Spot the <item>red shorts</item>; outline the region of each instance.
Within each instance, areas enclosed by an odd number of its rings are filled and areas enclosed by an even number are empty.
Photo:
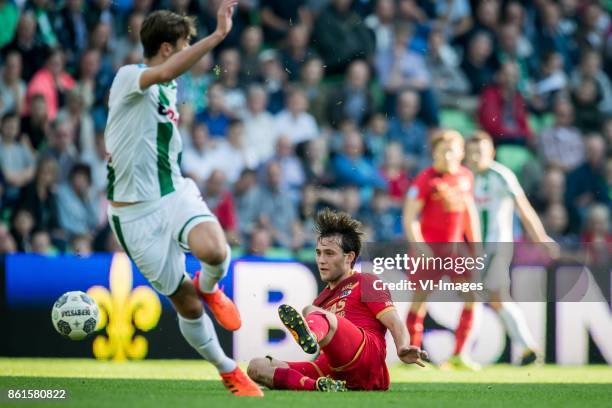
[[[389,386],[389,375],[385,360],[386,356],[386,344],[381,344],[377,337],[356,326],[345,318],[337,316],[338,328],[330,343],[324,347],[317,359],[312,362],[288,362],[289,367],[308,377],[316,379],[322,376],[330,376],[335,379],[346,381],[348,389],[357,390],[387,390]],[[353,350],[349,359],[343,355],[344,361],[339,361],[333,350]]]

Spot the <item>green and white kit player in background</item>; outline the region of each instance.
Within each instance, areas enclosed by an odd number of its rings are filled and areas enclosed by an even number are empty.
[[[488,257],[488,264],[484,279],[484,285],[487,290],[489,305],[498,313],[512,340],[521,346],[524,351],[521,361],[522,365],[533,363],[537,359],[538,347],[527,325],[523,313],[509,296],[510,281],[509,270],[512,259],[513,217],[515,207],[526,231],[533,242],[545,244],[550,257],[558,257],[559,247],[546,233],[541,222],[512,171],[494,160],[495,150],[491,137],[483,131],[478,131],[467,141],[466,152],[466,164],[474,172],[474,193],[476,205],[480,215],[484,247]]]
[[[180,331],[187,342],[218,369],[224,384],[234,395],[263,396],[261,391],[221,349],[212,321],[204,311],[202,300],[206,303],[219,324],[229,330],[237,330],[241,324],[239,313],[232,301],[218,288],[217,283],[227,272],[231,258],[231,252],[219,223],[202,198],[194,182],[182,176],[179,168],[182,146],[178,127],[177,92],[175,79],[185,72],[222,41],[231,30],[233,10],[239,0],[222,0],[218,10],[216,31],[189,47],[189,41],[195,34],[194,19],[167,11],[157,11],[147,16],[142,25],[140,35],[145,57],[144,64],[125,66],[119,69],[110,89],[108,121],[105,132],[105,145],[109,154],[108,177],[109,221],[116,237],[126,252],[157,291],[168,297],[177,311]],[[201,262],[201,270],[193,280],[185,273],[185,251],[190,251]]]

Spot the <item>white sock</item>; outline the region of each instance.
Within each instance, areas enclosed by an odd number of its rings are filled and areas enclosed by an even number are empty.
[[[215,265],[210,265],[201,261],[201,271],[198,282],[200,290],[205,293],[213,293],[218,289],[217,282],[227,275],[231,261],[231,250],[230,246],[226,244],[226,250],[227,248],[226,256],[222,263]]]
[[[498,312],[512,340],[518,343],[521,347],[533,350],[537,349],[537,345],[530,332],[523,314],[516,304],[512,302],[503,302],[502,307]]]
[[[205,312],[201,317],[191,320],[178,315],[180,331],[188,343],[205,359],[214,365],[220,373],[225,373],[233,371],[236,367],[236,363],[233,360],[226,356],[220,345],[212,321]]]

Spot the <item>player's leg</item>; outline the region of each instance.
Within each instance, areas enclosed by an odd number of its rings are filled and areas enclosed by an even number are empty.
[[[538,357],[538,348],[536,343],[528,326],[524,315],[515,303],[511,301],[502,301],[502,295],[501,291],[491,291],[489,297],[490,301],[489,304],[499,315],[512,341],[520,345],[523,349],[523,354],[521,358],[521,365],[525,365],[530,364],[536,361]]]
[[[176,292],[168,297],[177,311],[180,331],[188,343],[204,358],[215,366],[221,375],[224,385],[234,394],[240,396],[264,396],[257,385],[250,380],[241,370],[234,361],[227,356],[222,349],[211,320],[205,312],[202,304],[193,282],[189,277],[185,277],[179,286]]]
[[[191,251],[192,255],[200,261],[201,269],[194,277],[194,282],[201,297],[208,306],[215,318],[224,329],[231,330],[237,330],[241,325],[240,314],[232,301],[219,288],[217,284],[227,274],[231,261],[231,250],[227,242],[223,231],[217,220],[201,197],[197,187],[190,179],[189,184],[175,204],[173,219],[174,237],[183,248]]]
[[[409,311],[407,316],[406,323],[410,338],[410,344],[414,346],[421,347],[424,330],[424,319],[426,315],[426,306],[425,302],[429,293],[424,291],[416,291],[413,296]]]

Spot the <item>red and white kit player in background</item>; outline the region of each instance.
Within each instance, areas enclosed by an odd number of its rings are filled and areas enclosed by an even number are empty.
[[[403,212],[404,227],[409,241],[417,243],[418,252],[430,256],[460,256],[453,252],[451,243],[464,242],[466,238],[480,250],[481,236],[478,215],[473,196],[473,176],[471,171],[461,165],[464,155],[464,140],[459,132],[452,130],[439,130],[432,138],[433,165],[420,173],[415,179],[407,194]],[[469,368],[477,368],[463,352],[473,321],[473,295],[469,292],[464,294],[466,302],[455,332],[455,346],[453,354],[449,362],[456,367]],[[407,326],[413,346],[421,347],[423,332],[423,323],[426,312],[425,304],[429,293],[420,289],[414,292],[407,320]],[[411,279],[436,281],[447,275],[453,282],[470,282],[470,272],[466,271],[462,274],[458,274],[453,271],[418,271]],[[428,243],[436,244],[431,248]],[[417,282],[417,288],[421,287]]]
[[[216,31],[189,47],[190,38],[195,35],[195,24],[192,18],[163,10],[154,12],[147,16],[142,25],[140,36],[144,51],[144,64],[127,65],[119,69],[110,89],[108,121],[105,132],[105,146],[110,155],[108,166],[108,218],[114,233],[126,252],[155,289],[169,298],[178,313],[179,327],[184,338],[195,350],[217,368],[225,385],[233,394],[241,396],[263,396],[262,391],[222,350],[211,320],[205,312],[202,300],[207,304],[219,324],[229,330],[237,330],[241,324],[239,313],[232,301],[218,288],[217,283],[226,274],[230,264],[231,252],[219,223],[202,199],[195,183],[181,175],[180,164],[182,145],[178,129],[177,88],[175,79],[188,70],[227,36],[232,26],[232,14],[238,0],[222,0],[218,10]],[[201,270],[193,280],[186,274],[184,251],[190,251],[201,262]]]

